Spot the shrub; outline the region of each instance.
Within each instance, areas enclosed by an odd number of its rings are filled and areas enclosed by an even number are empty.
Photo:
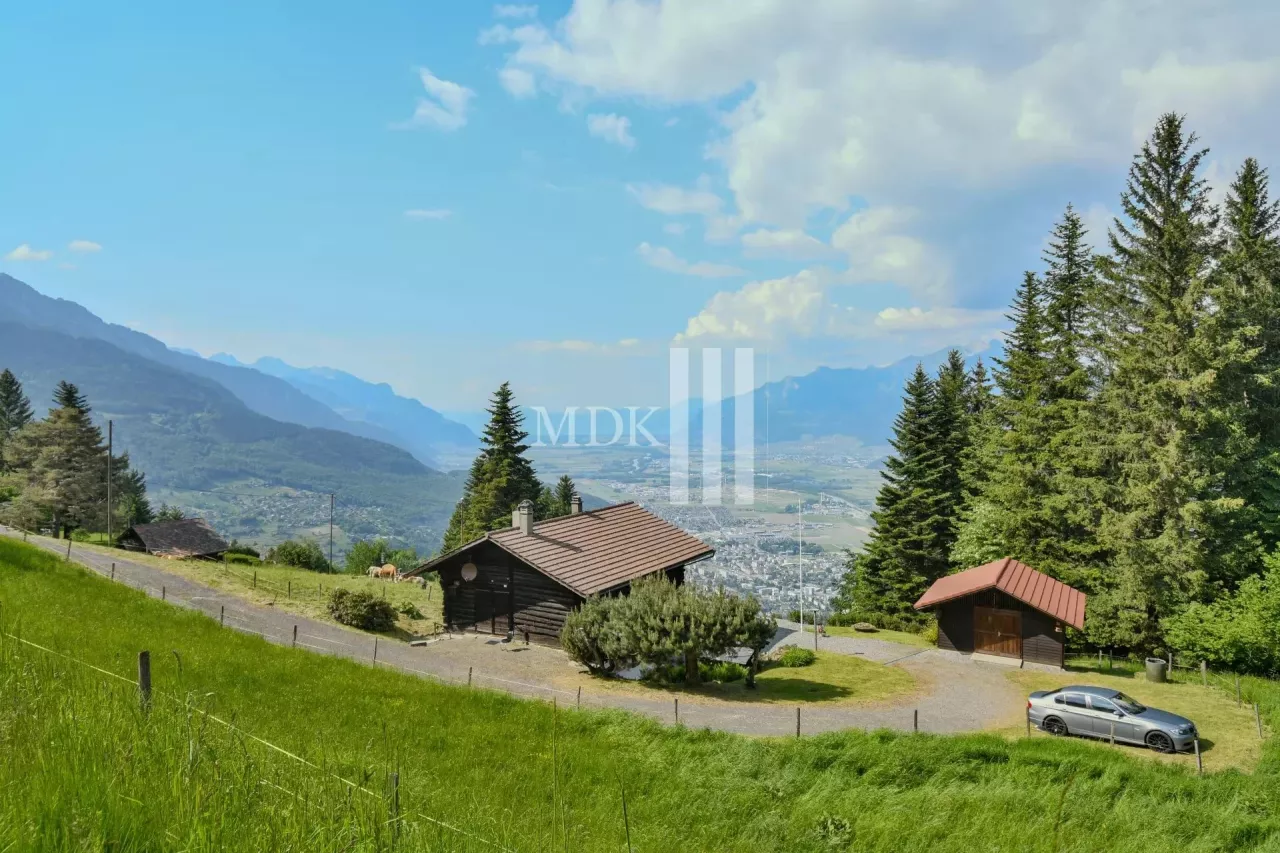
[[[832,614],[826,623],[833,626],[851,626],[858,622],[865,622],[883,630],[892,630],[910,633],[921,633],[933,620],[929,615],[909,615],[876,613],[866,611],[852,610]]]
[[[328,600],[328,611],[335,620],[342,624],[370,631],[388,631],[395,627],[396,612],[390,603],[366,591],[355,591],[339,588],[333,590]]]
[[[931,644],[937,645],[939,633],[939,629],[937,621],[933,621],[927,625],[921,633],[921,636]]]
[[[704,662],[700,666],[702,680],[725,683],[729,683],[744,679],[747,673],[746,667],[734,662],[714,661],[708,663]]]
[[[632,660],[619,636],[619,619],[613,618],[621,600],[614,597],[589,599],[581,606],[569,614],[562,629],[561,636],[561,645],[572,659],[584,665],[594,674],[609,674],[629,666]]]
[[[423,619],[423,614],[411,601],[405,601],[397,608],[397,612],[411,619]]]
[[[76,542],[88,542],[91,538],[91,534],[86,530],[77,528],[70,533],[70,539]]]
[[[258,549],[246,544],[242,544],[233,539],[225,553],[228,555],[235,555],[251,557],[256,561],[261,560],[261,555]]]
[[[268,552],[266,561],[315,571],[327,571],[329,567],[327,559],[319,546],[313,542],[287,541],[273,547]]]
[[[227,552],[225,555],[225,562],[229,564],[250,565],[259,565],[261,561],[255,557],[250,555],[241,553]]]
[[[1207,662],[1211,667],[1224,668],[1243,673],[1270,676],[1280,673],[1280,552],[1266,558],[1266,574],[1245,579],[1234,592],[1208,604],[1193,603],[1162,622],[1167,644],[1182,656]]]
[[[808,666],[814,663],[816,659],[816,655],[812,650],[796,646],[788,646],[783,651],[779,658],[779,662],[786,667],[799,667]]]

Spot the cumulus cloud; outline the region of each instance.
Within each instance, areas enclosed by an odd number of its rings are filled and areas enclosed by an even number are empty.
[[[50,250],[39,250],[33,249],[28,243],[23,243],[12,250],[5,256],[5,260],[17,262],[24,261],[45,261],[53,258],[53,252]]]
[[[720,278],[744,275],[746,271],[733,266],[709,262],[690,262],[677,256],[669,249],[644,242],[637,247],[637,254],[649,265],[665,271],[704,278]]]
[[[452,216],[452,211],[447,209],[409,209],[404,212],[405,217],[410,219],[425,220],[441,220],[446,219]]]
[[[685,330],[674,338],[678,343],[709,338],[726,341],[752,341],[763,343],[791,336],[808,337],[820,331],[824,322],[824,309],[827,305],[826,290],[830,279],[823,270],[804,270],[793,275],[775,279],[751,282],[738,290],[717,293],[699,313],[688,320]]]
[[[437,77],[428,68],[419,68],[418,73],[427,96],[419,99],[412,117],[399,127],[405,128],[409,127],[432,126],[445,131],[454,131],[466,125],[468,105],[475,94],[473,90],[459,84]]]
[[[759,229],[741,236],[741,242],[748,255],[758,257],[774,256],[802,260],[825,257],[833,253],[832,247],[799,229],[785,229],[781,230]]]
[[[102,250],[102,245],[93,241],[79,239],[70,241],[68,245],[69,251],[77,253],[94,253]]]
[[[495,17],[512,19],[533,18],[537,16],[538,8],[536,5],[500,4],[494,6],[493,13]]]
[[[904,308],[889,307],[875,313],[874,326],[891,331],[925,331],[963,329],[969,331],[987,331],[992,334],[1006,324],[1003,310],[978,310],[949,307],[933,308],[910,307]]]
[[[694,214],[707,217],[719,214],[723,205],[723,199],[705,187],[707,182],[705,178],[697,189],[690,190],[677,186],[661,184],[644,184],[628,186],[628,190],[644,208],[668,215]]]
[[[533,74],[523,69],[517,68],[504,68],[499,71],[499,81],[503,88],[514,97],[519,99],[531,97],[536,94],[536,81]]]
[[[850,216],[833,234],[832,245],[847,255],[849,268],[845,280],[857,283],[892,283],[902,285],[918,295],[938,300],[949,297],[949,266],[932,247],[906,232],[916,218],[914,211],[905,208],[883,207],[865,209]]]
[[[588,132],[593,136],[626,148],[634,148],[636,141],[630,131],[630,122],[629,118],[615,114],[592,114],[587,117]]]
[[[663,227],[663,231],[668,234],[674,236],[683,236],[687,229],[687,227],[684,223],[678,222],[668,222]]]

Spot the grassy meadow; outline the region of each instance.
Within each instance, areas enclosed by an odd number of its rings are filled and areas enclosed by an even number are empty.
[[[1196,851],[1280,851],[1280,754],[1268,740],[1255,772],[1195,773],[1080,742],[1054,739],[849,732],[799,738],[757,739],[663,726],[622,712],[566,711],[497,693],[449,686],[348,661],[270,645],[260,638],[220,629],[215,620],[153,600],[23,544],[0,538],[0,633],[22,638],[131,679],[139,650],[150,650],[155,694],[150,715],[139,711],[135,687],[6,637],[0,647],[0,850],[270,850],[769,851]],[[1280,689],[1272,682],[1245,680],[1245,699],[1261,701],[1270,722],[1280,715]],[[399,811],[387,793],[388,773],[399,768]],[[203,710],[237,726],[238,732],[212,721]],[[267,741],[309,763],[284,755],[254,738]],[[354,791],[333,774],[372,792]],[[442,821],[482,839],[444,829]]]

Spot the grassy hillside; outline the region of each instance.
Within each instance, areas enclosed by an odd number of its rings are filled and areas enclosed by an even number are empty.
[[[514,850],[627,850],[620,785],[625,784],[633,850],[874,851],[1100,850],[1150,851],[1275,850],[1280,842],[1279,764],[1274,743],[1255,775],[1227,772],[1199,778],[1181,769],[1046,737],[1011,742],[993,735],[953,737],[852,732],[800,739],[760,739],[668,728],[618,712],[568,712],[486,691],[450,687],[346,661],[277,647],[115,585],[20,543],[0,540],[0,618],[6,631],[129,677],[140,649],[152,651],[157,711],[145,722],[134,709],[134,696],[105,675],[71,676],[72,665],[7,641],[0,663],[0,789],[25,795],[0,797],[0,849],[390,850],[388,802],[346,792],[326,774],[334,773],[381,793],[390,769],[401,769],[402,850],[484,849],[416,815],[429,815]],[[200,716],[158,710],[173,697],[191,697],[220,717],[315,764],[309,768],[243,736],[231,737]],[[1250,680],[1245,688],[1277,714],[1277,691],[1273,684]]]
[[[52,331],[0,323],[0,366],[14,370],[40,413],[58,380],[65,379],[80,386],[100,419],[114,419],[117,450],[126,449],[154,486],[191,494],[193,506],[200,508],[195,490],[241,489],[246,481],[319,493],[337,492],[342,508],[376,507],[396,537],[427,549],[435,547],[461,490],[460,478],[428,469],[401,448],[332,430],[308,428],[273,420],[251,411],[229,391],[212,381],[171,369],[98,340],[71,337]]]

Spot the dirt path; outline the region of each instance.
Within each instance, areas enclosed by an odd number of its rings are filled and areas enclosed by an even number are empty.
[[[70,559],[98,573],[116,580],[174,604],[223,620],[225,627],[256,634],[281,645],[296,645],[318,653],[345,657],[445,681],[495,689],[518,695],[592,707],[620,708],[674,724],[676,707],[668,695],[650,698],[597,689],[560,650],[476,635],[456,636],[416,647],[392,639],[378,638],[336,625],[263,606],[148,565],[73,545]],[[1021,719],[1022,695],[1007,678],[1005,668],[978,663],[937,649],[924,650],[870,639],[833,637],[819,640],[825,650],[862,655],[908,670],[925,686],[922,693],[890,706],[861,708],[829,704],[807,704],[801,711],[801,730],[808,734],[851,728],[911,730],[917,709],[921,732],[961,732],[1008,726]],[[795,735],[796,712],[793,707],[681,697],[679,723],[751,735]],[[67,554],[66,541],[30,536],[30,543],[60,555]],[[796,644],[801,640],[784,622],[774,644]],[[0,526],[0,534],[21,538],[21,533]],[[581,682],[581,690],[564,688],[575,680]]]

